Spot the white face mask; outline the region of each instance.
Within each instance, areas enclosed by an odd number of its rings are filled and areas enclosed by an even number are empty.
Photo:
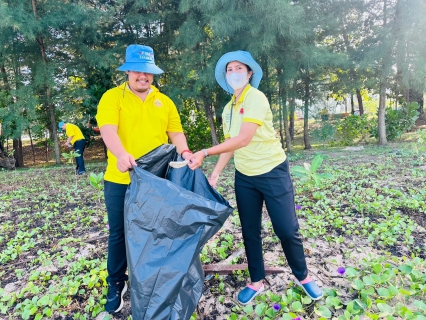
[[[228,75],[226,75],[226,80],[233,90],[237,90],[243,88],[249,81],[249,79],[247,79],[248,75],[248,72],[240,73],[235,73],[235,72]]]

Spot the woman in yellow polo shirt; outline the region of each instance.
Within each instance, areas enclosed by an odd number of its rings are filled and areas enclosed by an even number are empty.
[[[314,301],[323,297],[322,291],[308,274],[304,251],[295,210],[294,191],[289,170],[288,161],[273,127],[273,116],[266,96],[257,89],[262,77],[262,69],[247,51],[234,51],[223,55],[218,61],[215,71],[216,80],[222,88],[233,95],[231,100],[225,107],[222,115],[224,133],[226,140],[220,144],[193,154],[188,158],[191,170],[200,167],[206,156],[220,154],[219,159],[208,181],[214,188],[223,169],[234,155],[235,169],[235,190],[238,210],[240,218],[251,283],[238,294],[238,301],[245,306],[256,296],[264,290],[263,280],[265,275],[262,247],[261,230],[262,208],[265,202],[274,230],[281,242],[287,260],[297,282]]]

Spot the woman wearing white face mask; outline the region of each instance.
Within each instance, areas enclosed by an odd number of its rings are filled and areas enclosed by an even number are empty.
[[[235,190],[238,210],[240,218],[246,254],[251,281],[237,296],[238,301],[245,306],[256,296],[264,290],[265,271],[262,251],[261,224],[263,203],[265,202],[275,233],[279,237],[287,260],[297,282],[314,301],[323,297],[322,291],[308,274],[304,251],[295,210],[294,191],[289,171],[288,161],[273,127],[273,116],[266,96],[257,89],[262,77],[262,69],[247,51],[236,51],[227,53],[218,60],[215,72],[216,79],[222,88],[233,95],[231,100],[225,107],[222,115],[224,135],[226,139],[223,143],[195,153],[188,158],[190,169],[197,169],[208,155],[220,154],[219,159],[208,181],[214,187],[218,180],[220,174],[230,159],[234,156],[235,168]]]

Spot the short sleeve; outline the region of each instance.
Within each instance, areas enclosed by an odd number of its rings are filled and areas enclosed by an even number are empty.
[[[252,90],[248,92],[243,105],[244,107],[244,113],[243,122],[252,122],[258,124],[260,127],[263,123],[270,109],[269,103],[265,95],[260,91],[256,90]]]
[[[120,105],[117,96],[112,90],[108,90],[110,91],[105,92],[100,101],[98,106],[96,118],[99,128],[105,125],[114,125],[118,126],[119,122]]]
[[[167,132],[183,132],[183,131],[179,114],[175,105],[172,100],[167,97],[169,109],[168,119]]]

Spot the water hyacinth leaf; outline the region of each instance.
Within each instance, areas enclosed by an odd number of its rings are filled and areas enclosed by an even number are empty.
[[[415,294],[415,291],[410,290],[410,291],[404,289],[400,289],[398,290],[401,295],[405,296],[409,296]]]
[[[37,302],[37,305],[40,306],[47,306],[51,300],[50,297],[50,295],[44,295],[46,296],[42,296]]]
[[[358,299],[357,299],[348,303],[347,307],[347,311],[351,313],[353,315],[360,313],[363,311],[364,307],[360,304]]]
[[[381,273],[382,269],[382,265],[380,264],[374,264],[372,268],[373,268],[373,272],[377,274]]]
[[[381,284],[382,282],[382,280],[380,276],[375,274],[373,274],[372,273],[371,278],[376,284]]]
[[[317,309],[316,307],[314,310],[316,314],[320,316],[329,319],[327,318],[331,318],[332,315],[330,310],[325,306],[321,306]]]
[[[281,301],[281,297],[279,295],[273,294],[271,296],[271,301],[275,302],[279,302]]]
[[[393,296],[399,295],[397,294],[399,293],[397,288],[395,286],[391,285],[390,286],[389,284],[388,289],[392,295]]]
[[[385,303],[379,303],[378,302],[377,307],[380,311],[381,312],[379,316],[382,317],[389,316],[387,315],[392,315],[394,311],[392,307]]]
[[[340,299],[336,297],[328,296],[326,299],[326,306],[330,308],[331,307],[336,307],[334,308],[338,307],[341,303]]]
[[[302,302],[296,301],[294,301],[291,305],[292,310],[295,312],[299,312],[303,311],[303,307],[301,303]]]
[[[366,305],[367,309],[370,309],[372,305],[372,299],[367,295],[363,296],[362,297],[363,300]]]
[[[398,267],[398,271],[399,270],[404,274],[410,274],[412,271],[412,267],[407,265],[401,265]]]
[[[381,275],[380,274],[380,279],[381,283],[384,283],[390,280],[393,276],[393,275],[389,273],[385,273]]]
[[[384,288],[383,289],[382,287],[377,289],[377,294],[378,292],[379,296],[386,298],[390,298],[391,296],[391,294],[388,289]]]
[[[274,309],[270,308],[268,308],[265,313],[265,315],[271,318],[274,318],[276,315],[277,310],[276,312]]]
[[[346,268],[346,273],[348,276],[349,277],[354,277],[358,276],[359,272],[355,269],[351,267],[347,267],[349,268]]]
[[[426,305],[423,301],[415,300],[414,302],[414,306],[415,306],[419,309],[424,311],[426,314]]]
[[[413,316],[413,312],[404,305],[403,305],[400,303],[398,303],[395,308],[399,316],[406,318],[412,317]]]
[[[364,276],[362,279],[365,285],[374,285],[375,283],[371,277],[369,276]]]
[[[243,309],[244,312],[249,315],[253,313],[254,309],[253,311],[253,306],[251,305],[246,305]]]
[[[414,282],[415,281],[418,279],[420,279],[424,276],[423,275],[419,270],[414,269],[413,271],[412,269],[411,276]]]
[[[262,303],[258,304],[255,308],[255,313],[259,316],[263,315],[267,306],[265,303]]]
[[[302,297],[302,304],[308,304],[312,303],[312,299],[310,297],[306,296]]]
[[[335,297],[337,296],[337,292],[333,289],[328,288],[324,288],[323,291],[325,294],[326,295],[331,297]]]
[[[363,281],[359,280],[361,279],[356,279],[351,285],[354,289],[359,290],[363,289],[364,288],[364,284]]]
[[[292,320],[294,317],[288,313],[285,313],[282,317],[283,320]]]

